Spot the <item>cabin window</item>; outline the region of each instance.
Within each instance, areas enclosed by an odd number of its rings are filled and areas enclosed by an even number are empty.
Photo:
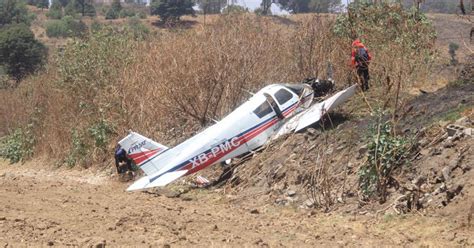
[[[259,118],[261,118],[272,112],[272,108],[271,107],[267,101],[265,101],[258,107],[253,111]]]
[[[275,96],[279,104],[282,105],[290,100],[293,96],[290,92],[284,89],[279,89],[275,94]]]

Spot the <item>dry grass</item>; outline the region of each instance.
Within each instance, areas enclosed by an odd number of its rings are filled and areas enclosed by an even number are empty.
[[[94,147],[87,131],[99,121],[103,120],[112,125],[113,133],[107,137],[107,149],[112,150],[115,144],[130,128],[169,145],[175,144],[215,120],[223,117],[248,97],[247,91],[256,91],[264,85],[277,82],[296,82],[308,77],[326,77],[328,63],[335,69],[333,77],[340,86],[355,82],[349,65],[351,40],[336,37],[332,32],[334,17],[324,15],[312,15],[301,17],[295,22],[283,23],[281,19],[246,14],[208,17],[206,25],[199,23],[191,29],[162,31],[146,40],[121,40],[116,43],[90,44],[78,55],[74,55],[75,45],[68,45],[64,53],[71,64],[79,68],[74,78],[68,78],[64,71],[76,67],[70,66],[57,70],[61,62],[51,61],[48,71],[24,81],[18,89],[0,92],[5,102],[0,108],[1,119],[0,132],[7,133],[17,127],[25,126],[35,118],[37,139],[35,154],[61,158],[66,157],[74,147],[74,140],[71,134],[75,129],[82,134],[82,142],[88,146],[90,157],[87,163],[106,161],[110,156],[104,150]],[[408,64],[399,60],[396,46],[374,50],[375,57],[371,70],[375,87],[368,102],[386,102],[391,105],[396,92],[392,83],[404,82],[420,76],[427,70],[416,60]],[[105,49],[111,54],[99,59],[100,52]],[[375,36],[369,43],[378,44]]]

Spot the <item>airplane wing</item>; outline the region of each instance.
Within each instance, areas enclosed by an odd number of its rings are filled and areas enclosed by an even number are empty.
[[[338,92],[334,95],[327,99],[319,103],[315,104],[306,110],[298,114],[284,124],[274,136],[273,139],[275,139],[282,135],[289,133],[293,131],[296,132],[312,124],[317,122],[321,119],[324,114],[332,110],[344,102],[349,98],[354,95],[358,85],[353,85],[343,90]]]

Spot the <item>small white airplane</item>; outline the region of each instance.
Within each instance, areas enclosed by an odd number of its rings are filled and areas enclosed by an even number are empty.
[[[312,104],[314,93],[313,88],[306,84],[273,84],[265,87],[256,93],[251,98],[220,121],[173,148],[169,148],[137,133],[131,132],[118,143],[125,150],[127,154],[144,172],[145,176],[139,179],[127,188],[127,191],[131,191],[164,186],[183,176],[191,174],[203,169],[213,164],[219,163],[249,152],[282,135],[292,132],[296,132],[320,120],[324,114],[333,109],[355,94],[357,85],[351,86],[316,104]]]

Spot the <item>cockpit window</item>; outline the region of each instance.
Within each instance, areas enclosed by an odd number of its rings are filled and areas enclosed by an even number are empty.
[[[282,105],[291,99],[293,96],[290,92],[284,89],[279,89],[275,94],[276,99],[280,105]]]
[[[272,112],[272,108],[271,107],[267,101],[264,101],[262,104],[253,111],[259,118],[261,118]]]

